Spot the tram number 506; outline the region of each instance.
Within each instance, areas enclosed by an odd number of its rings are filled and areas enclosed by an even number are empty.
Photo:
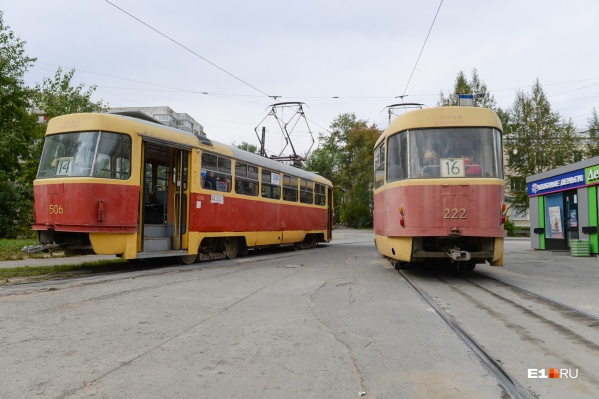
[[[443,218],[446,219],[466,219],[467,211],[464,207],[459,209],[455,208],[452,209],[446,208],[443,211],[444,214]]]
[[[63,209],[62,205],[50,205],[50,214],[63,214]]]

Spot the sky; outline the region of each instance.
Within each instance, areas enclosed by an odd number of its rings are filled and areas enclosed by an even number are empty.
[[[97,87],[92,99],[116,107],[142,107],[167,106],[180,113],[186,113],[202,124],[209,138],[227,144],[246,142],[259,146],[255,128],[267,127],[266,147],[269,155],[290,154],[277,120],[268,114],[273,103],[302,101],[305,118],[294,117],[295,108],[277,109],[277,116],[287,123],[293,145],[300,156],[317,147],[319,134],[327,134],[332,122],[341,114],[350,113],[383,129],[390,123],[386,107],[404,101],[434,108],[441,94],[452,92],[457,74],[462,70],[469,79],[475,68],[499,107],[506,109],[512,106],[518,90],[528,94],[538,78],[555,112],[581,129],[585,129],[594,108],[599,110],[599,2],[595,0],[487,0],[310,0],[296,1],[274,0],[172,0],[167,2],[154,0],[4,0],[0,6],[4,22],[25,44],[25,55],[38,59],[24,77],[30,87],[54,76],[59,66],[65,72],[75,69],[74,83]],[[395,114],[407,111],[396,109]]]

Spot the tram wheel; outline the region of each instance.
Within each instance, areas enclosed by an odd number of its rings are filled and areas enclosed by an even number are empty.
[[[239,250],[239,242],[237,238],[233,237],[225,239],[225,251],[227,258],[232,259],[236,258],[238,254]]]
[[[313,234],[309,234],[311,235],[307,235],[302,244],[301,247],[305,248],[309,248],[311,249],[316,247],[317,243],[316,236]]]
[[[189,255],[179,256],[179,259],[182,264],[189,265],[194,263],[197,257],[197,254],[191,254]]]
[[[248,248],[246,242],[244,238],[240,238],[238,239],[239,245],[238,256],[246,256],[248,253]]]

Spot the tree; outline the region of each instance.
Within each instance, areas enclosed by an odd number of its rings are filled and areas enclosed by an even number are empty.
[[[332,181],[336,180],[337,170],[337,164],[336,166],[337,159],[336,154],[325,147],[318,147],[316,150],[312,151],[304,163],[304,169],[309,171],[316,172],[322,176]]]
[[[348,132],[348,140],[345,151],[349,156],[340,174],[340,185],[346,188],[348,197],[345,205],[341,210],[340,218],[351,227],[364,228],[373,226],[373,218],[372,211],[374,179],[373,171],[374,157],[373,153],[375,143],[382,132],[373,124],[369,126],[361,122]]]
[[[0,210],[0,237],[13,237],[23,233],[18,227],[23,225],[22,220],[29,221],[32,205],[31,197],[28,189],[18,185],[16,180],[22,174],[23,166],[23,161],[30,157],[30,146],[35,130],[36,118],[28,111],[32,93],[30,89],[25,86],[23,78],[28,68],[33,65],[35,58],[26,56],[24,48],[25,42],[17,37],[4,22],[2,10],[0,13]]]
[[[28,157],[28,147],[31,140],[30,130],[35,124],[35,117],[32,117],[28,111],[32,92],[24,84],[23,77],[29,67],[33,65],[35,58],[27,57],[24,48],[25,42],[15,36],[8,26],[4,24],[2,11],[0,11],[0,178],[12,181],[19,175],[22,167],[21,160]]]
[[[593,109],[591,118],[588,119],[588,123],[587,127],[589,135],[589,139],[587,142],[585,150],[585,157],[590,158],[595,156],[599,156],[599,116],[596,109],[594,107]]]
[[[582,152],[579,148],[574,126],[571,120],[565,121],[558,113],[553,111],[538,79],[533,86],[530,94],[519,91],[513,104],[509,111],[509,124],[504,127],[504,146],[507,153],[507,168],[506,179],[513,197],[512,206],[519,211],[525,211],[528,207],[528,194],[525,180],[527,176],[533,175],[577,161],[582,158]]]
[[[312,152],[305,164],[306,169],[317,172],[332,181],[336,189],[336,193],[342,190],[344,194],[335,196],[335,209],[341,209],[335,213],[339,221],[345,222],[352,227],[372,227],[372,217],[373,157],[374,144],[381,133],[374,124],[370,126],[367,121],[357,119],[355,113],[346,113],[338,116],[330,125],[331,130],[328,135],[323,134],[319,135],[319,148]],[[345,198],[341,204],[341,197]]]
[[[439,100],[437,106],[458,106],[458,94],[474,94],[474,106],[496,109],[496,103],[493,95],[490,94],[485,83],[479,78],[476,68],[474,68],[469,82],[463,71],[459,72],[455,80],[453,92],[449,93],[447,99],[444,95],[443,91],[441,91]]]
[[[242,141],[242,143],[238,145],[234,142],[231,144],[234,146],[245,151],[247,151],[255,154],[259,154],[259,150],[257,146],[249,143],[245,141]]]

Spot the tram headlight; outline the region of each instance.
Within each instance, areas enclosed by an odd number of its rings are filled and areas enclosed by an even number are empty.
[[[501,224],[503,225],[505,223],[506,219],[507,204],[504,202],[502,202],[501,205],[501,212],[500,210],[501,218]]]

